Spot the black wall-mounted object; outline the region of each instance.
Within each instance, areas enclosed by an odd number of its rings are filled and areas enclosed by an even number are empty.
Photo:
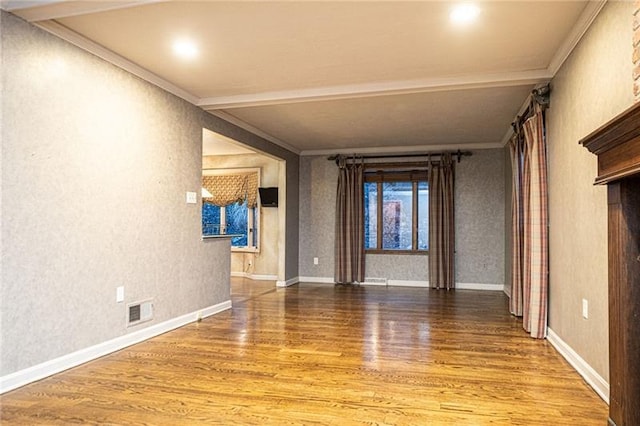
[[[278,207],[278,187],[268,187],[266,188],[258,188],[259,192],[260,200],[262,207]]]

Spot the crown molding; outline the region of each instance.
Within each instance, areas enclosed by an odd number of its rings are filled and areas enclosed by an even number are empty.
[[[500,144],[502,148],[503,147],[507,146],[508,143],[514,133],[514,132],[511,125],[510,124],[502,139]]]
[[[350,85],[331,86],[285,91],[279,91],[220,97],[212,97],[200,99],[198,105],[207,111],[216,110],[306,102],[347,99],[419,93],[501,87],[535,84],[550,78],[547,70],[533,70],[529,71],[474,75],[448,78],[390,81]]]
[[[42,21],[33,24],[56,36],[118,67],[183,99],[195,105],[198,103],[198,98],[192,94],[175,85],[153,73],[106,48],[75,32],[55,21]]]
[[[568,58],[580,41],[602,9],[608,0],[596,0],[594,1],[589,1],[585,7],[578,20],[561,45],[550,62],[547,71],[550,80],[554,77]],[[506,131],[501,143],[503,147],[507,145],[514,132],[510,125]],[[514,119],[523,114],[530,101],[530,96],[528,96],[519,110]]]
[[[14,14],[31,23],[48,20],[108,11],[133,7],[151,3],[161,2],[166,0],[137,0],[107,1],[49,0],[22,1],[18,0],[9,0],[2,3],[2,8]]]
[[[124,70],[179,97],[196,106],[199,106],[199,98],[168,81],[130,61],[110,50],[96,43],[55,21],[49,20],[50,21],[36,22],[33,24],[54,35]],[[300,151],[299,149],[227,113],[220,111],[207,111],[218,117],[259,136],[287,150],[295,153],[299,155]]]
[[[224,120],[260,137],[281,147],[298,155],[301,155],[301,150],[267,133],[224,111],[213,110],[208,112],[211,114]]]
[[[550,76],[554,77],[591,25],[608,0],[596,0],[594,1],[588,1],[578,20],[562,43],[552,59],[547,69]]]
[[[500,142],[494,143],[476,143],[454,144],[424,145],[395,146],[377,147],[357,147],[333,149],[304,150],[300,152],[300,156],[311,156],[341,154],[390,154],[401,153],[405,154],[415,152],[447,151],[487,149],[504,148]]]
[[[513,120],[514,121],[520,116],[524,114],[526,110],[529,106],[531,99],[531,94],[529,94],[524,101]],[[504,147],[506,146],[514,133],[513,127],[510,122],[508,128],[504,136],[501,141],[501,146]]]

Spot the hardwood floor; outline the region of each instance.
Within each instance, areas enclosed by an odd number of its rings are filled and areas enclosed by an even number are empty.
[[[302,284],[284,289],[254,287],[235,293],[233,309],[7,394],[1,397],[1,424],[110,424],[187,425],[208,424],[441,425],[606,425],[608,407],[546,341],[529,339],[517,320],[508,314],[505,295],[497,292],[458,291],[450,292],[411,288],[360,287]]]

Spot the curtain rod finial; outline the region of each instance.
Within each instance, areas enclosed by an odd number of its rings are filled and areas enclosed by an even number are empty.
[[[546,83],[546,85],[536,88],[532,92],[532,96],[535,102],[542,106],[543,108],[547,108],[550,103],[550,85]]]

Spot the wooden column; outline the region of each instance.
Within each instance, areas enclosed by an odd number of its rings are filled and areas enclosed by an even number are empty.
[[[636,104],[579,142],[598,156],[598,173],[596,184],[608,184],[608,228],[609,334],[610,400],[609,425],[630,426],[640,425],[640,104]]]

